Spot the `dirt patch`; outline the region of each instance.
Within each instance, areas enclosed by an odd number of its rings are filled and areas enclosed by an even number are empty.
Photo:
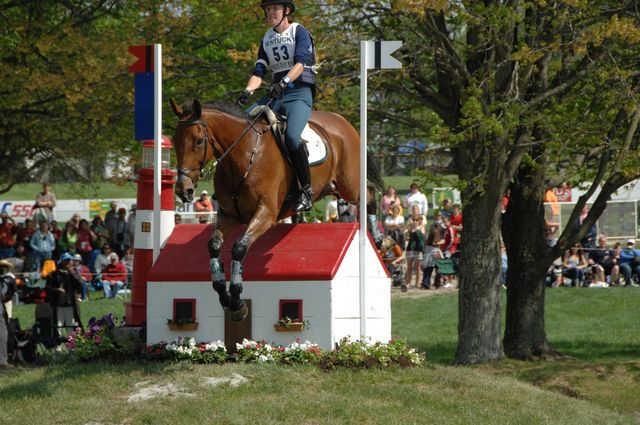
[[[183,396],[192,397],[195,395],[185,391],[184,389],[174,384],[170,383],[169,384],[157,385],[153,385],[141,388],[137,391],[129,396],[127,401],[131,403],[135,402],[144,401],[159,397],[172,397]]]
[[[243,376],[236,373],[234,373],[228,377],[209,377],[204,379],[203,386],[211,386],[216,387],[224,384],[228,384],[232,387],[237,387],[250,381]]]

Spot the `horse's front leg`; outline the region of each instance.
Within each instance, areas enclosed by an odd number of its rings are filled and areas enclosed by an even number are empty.
[[[221,259],[221,251],[225,233],[239,224],[230,219],[223,216],[223,214],[218,214],[219,221],[216,225],[216,229],[208,242],[208,250],[210,258],[210,267],[212,279],[212,287],[219,297],[219,302],[223,308],[229,307],[231,299],[229,292],[226,287],[226,283],[223,263]]]
[[[231,277],[229,290],[231,298],[230,301],[231,319],[235,321],[241,321],[247,316],[248,310],[244,301],[240,297],[242,290],[242,276],[243,268],[242,263],[249,248],[256,239],[266,232],[269,228],[275,224],[278,210],[275,206],[270,207],[261,202],[256,212],[249,223],[246,232],[235,242],[232,250]]]

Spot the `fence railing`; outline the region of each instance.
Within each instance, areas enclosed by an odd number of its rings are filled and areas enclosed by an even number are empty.
[[[606,235],[610,241],[623,240],[640,236],[640,224],[638,214],[639,200],[628,201],[609,201],[601,216],[596,223],[598,234]],[[569,220],[576,203],[559,203],[560,208],[559,215],[560,229],[559,233],[569,224]],[[586,204],[589,209],[591,204]]]
[[[206,223],[211,224],[215,224],[217,221],[217,212],[195,212],[191,211],[187,212],[181,211],[175,211],[176,217],[181,217],[176,219],[176,223],[189,224]]]

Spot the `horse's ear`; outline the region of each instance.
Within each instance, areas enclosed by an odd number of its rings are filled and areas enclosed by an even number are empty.
[[[195,119],[200,119],[201,117],[201,111],[202,109],[200,101],[198,99],[194,99],[192,107],[192,117]]]
[[[182,118],[183,114],[181,107],[176,104],[173,98],[169,98],[171,99],[169,100],[171,108],[176,116],[179,118]]]

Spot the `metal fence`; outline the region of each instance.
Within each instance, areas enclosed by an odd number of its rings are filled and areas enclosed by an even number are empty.
[[[217,212],[204,212],[182,211],[175,211],[176,217],[181,217],[176,219],[176,223],[187,224],[193,224],[202,223],[215,224],[217,220]]]
[[[609,201],[597,223],[598,234],[606,235],[610,241],[619,240],[623,240],[640,236],[639,230],[640,224],[638,214],[639,200],[631,201]],[[569,224],[568,222],[576,203],[559,203],[560,207],[560,221],[561,225],[560,232]],[[586,204],[589,209],[591,204]]]

